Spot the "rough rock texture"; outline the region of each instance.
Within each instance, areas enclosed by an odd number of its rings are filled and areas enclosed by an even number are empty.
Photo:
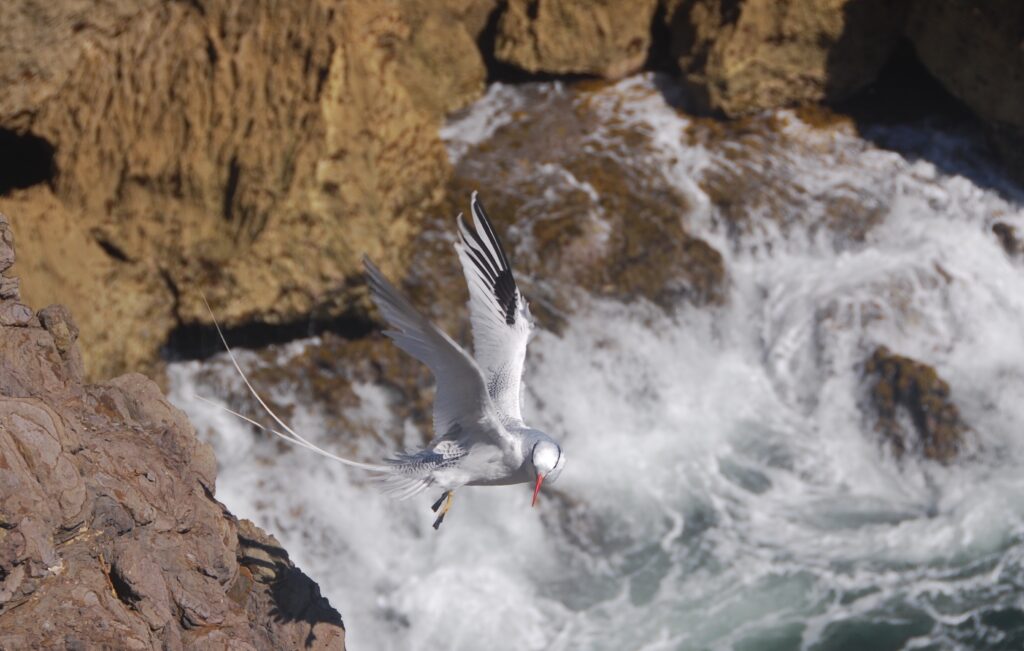
[[[992,128],[993,141],[1019,177],[1024,178],[1024,82],[1024,3],[1013,0],[999,0],[981,3],[964,0],[917,0],[910,14],[907,31],[922,62],[947,90],[966,104]]]
[[[214,498],[215,462],[211,447],[198,441],[184,414],[166,401],[154,383],[139,374],[124,375],[99,385],[82,385],[76,326],[65,308],[53,305],[34,316],[6,283],[0,313],[24,313],[28,318],[0,323],[0,648],[7,649],[342,649],[345,643],[341,617],[320,595],[317,585],[295,568],[277,542],[247,521],[238,521]],[[14,258],[6,219],[0,215],[0,278]]]
[[[562,91],[538,88],[525,100],[530,109],[516,112],[514,119],[460,157],[449,190],[450,203],[427,228],[412,257],[411,276],[439,283],[439,287],[463,286],[457,266],[439,269],[435,261],[450,255],[450,244],[443,234],[451,231],[451,215],[464,210],[471,190],[486,188],[483,201],[517,264],[517,277],[533,302],[533,310],[563,312],[572,304],[566,288],[582,288],[596,295],[631,301],[643,297],[668,310],[683,302],[699,305],[718,304],[723,298],[727,278],[723,257],[714,247],[689,232],[687,223],[693,206],[658,166],[655,155],[645,159],[643,151],[653,151],[652,133],[645,125],[622,114],[621,120],[606,120],[621,104],[622,93],[658,91],[621,91],[611,86],[582,84]],[[464,297],[435,289],[426,304],[443,295],[463,303]],[[441,309],[432,316],[444,320],[453,311]],[[551,210],[552,197],[558,197],[557,209]],[[628,159],[618,155],[623,150],[631,151]],[[548,199],[540,202],[531,199],[543,195]]]
[[[470,30],[481,30],[487,13],[469,2],[255,2],[240,6],[219,0],[45,4],[18,0],[0,6],[0,20],[12,37],[0,43],[0,84],[12,91],[0,95],[0,128],[13,138],[5,156],[20,156],[36,142],[52,155],[52,166],[42,160],[38,184],[0,197],[0,208],[17,216],[23,248],[31,263],[23,271],[25,294],[38,302],[61,300],[79,317],[90,376],[99,377],[149,361],[176,324],[209,321],[198,292],[202,289],[228,325],[255,320],[274,323],[301,317],[315,307],[334,314],[350,310],[354,295],[349,281],[364,251],[374,256],[385,270],[394,271],[406,245],[416,233],[420,212],[438,203],[449,168],[436,128],[442,112],[463,104],[482,90],[484,70]]]
[[[672,34],[672,46],[685,80],[693,92],[698,109],[721,111],[730,117],[801,102],[843,99],[872,82],[894,49],[902,33],[905,1],[899,0],[743,0],[734,3],[723,0],[667,0],[666,15]]]
[[[404,17],[410,28],[410,35],[400,53],[400,58],[396,70],[397,78],[407,90],[415,107],[432,113],[439,117],[466,106],[481,95],[484,91],[487,73],[477,42],[485,28],[490,14],[497,9],[498,0],[403,0]]]
[[[950,397],[950,387],[932,367],[912,359],[894,354],[884,347],[878,347],[865,365],[865,376],[870,383],[870,399],[877,416],[876,428],[890,442],[897,458],[910,451],[919,452],[926,458],[943,462],[952,461],[961,450],[967,429]]]
[[[651,23],[658,0],[637,0],[626,2],[619,0],[510,0],[500,19],[494,53],[498,59],[531,72],[590,74],[612,79],[624,76],[639,69],[645,61],[651,41]]]

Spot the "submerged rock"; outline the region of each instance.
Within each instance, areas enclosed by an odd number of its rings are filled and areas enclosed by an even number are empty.
[[[961,450],[968,428],[961,418],[958,409],[951,399],[949,386],[932,367],[907,357],[894,354],[883,346],[876,349],[865,365],[865,376],[870,383],[870,401],[876,415],[876,429],[889,441],[896,456],[900,457],[907,453],[917,453],[928,459],[944,462],[953,461]]]
[[[1024,241],[1022,241],[1017,229],[1013,225],[1003,222],[997,222],[992,225],[991,229],[993,233],[999,241],[1007,255],[1014,257],[1020,257],[1024,252]]]
[[[138,374],[124,375],[101,384],[82,385],[76,326],[67,309],[53,305],[36,315],[20,304],[16,290],[0,297],[0,314],[13,305],[24,307],[29,316],[20,323],[0,326],[0,648],[235,649],[342,649],[345,643],[341,617],[320,594],[316,584],[297,569],[277,542],[249,522],[236,520],[214,497],[216,465],[211,446],[200,442],[184,414],[165,400],[155,383]],[[14,260],[11,234],[6,220],[0,215],[0,258]]]
[[[569,307],[572,289],[581,288],[594,295],[629,301],[643,298],[667,309],[681,304],[712,305],[723,302],[728,274],[720,251],[688,230],[694,203],[674,184],[656,152],[655,134],[649,125],[620,112],[626,94],[657,94],[655,87],[579,84],[566,88],[539,83],[526,91],[528,108],[513,111],[512,118],[483,142],[470,146],[459,158],[448,191],[448,216],[466,210],[466,198],[474,189],[487,190],[481,196],[515,263],[517,277],[537,312],[554,318]],[[449,270],[438,270],[435,261],[451,255],[450,238],[454,224],[451,216],[429,222],[410,266],[417,277],[435,279],[438,287],[463,286],[454,258]],[[435,317],[446,318],[444,309]],[[453,293],[434,291],[439,296]]]

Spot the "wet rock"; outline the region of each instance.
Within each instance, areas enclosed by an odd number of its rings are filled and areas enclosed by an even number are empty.
[[[723,301],[727,273],[722,256],[713,246],[690,233],[687,225],[694,207],[659,166],[649,126],[626,115],[608,119],[621,106],[622,92],[649,92],[583,83],[563,90],[537,85],[526,101],[530,109],[517,111],[512,121],[498,129],[486,142],[473,146],[461,156],[448,189],[449,206],[436,221],[429,221],[409,268],[422,286],[409,289],[430,291],[420,303],[434,306],[434,317],[446,323],[457,310],[443,307],[449,301],[464,303],[465,297],[439,289],[464,285],[457,262],[439,269],[436,260],[450,258],[451,215],[464,211],[471,190],[487,190],[481,197],[516,265],[517,277],[535,312],[549,328],[556,328],[561,315],[570,309],[577,287],[595,295],[631,301],[643,298],[669,310],[682,304],[713,305]],[[463,334],[464,323],[453,319],[451,331]]]
[[[76,328],[68,310],[52,305],[23,327],[0,325],[0,649],[97,648],[156,649],[213,648],[280,649],[286,648],[339,649],[345,645],[341,616],[322,598],[315,584],[290,562],[285,551],[250,523],[237,521],[215,498],[215,462],[211,448],[198,440],[185,415],[167,402],[155,384],[139,374],[122,376],[100,385],[83,385],[67,361],[77,356]],[[274,579],[264,583],[250,581],[253,543],[268,549]]]
[[[572,0],[510,0],[499,20],[495,52],[496,58],[531,72],[591,74],[611,79],[619,78],[640,69],[644,62],[651,42],[650,26],[658,0],[643,0],[631,2]]]
[[[741,2],[722,2],[718,0],[671,0],[666,3],[666,18],[672,34],[672,48],[698,109],[718,111],[733,117],[792,104],[846,98],[873,81],[901,38],[907,2],[888,0],[800,0],[785,3],[772,0],[745,0]]]
[[[711,152],[710,161],[697,182],[715,208],[714,215],[734,241],[739,242],[743,236],[761,231],[805,229],[815,236],[826,234],[838,251],[861,243],[872,228],[884,221],[889,209],[882,182],[866,176],[841,186],[811,183],[808,179],[815,172],[800,161],[834,161],[837,166],[845,164],[849,143],[842,135],[855,132],[851,119],[820,108],[763,114],[728,120],[695,117],[685,133],[688,143]]]
[[[997,222],[990,227],[1007,254],[1012,257],[1018,257],[1024,254],[1024,241],[1022,241],[1017,230],[1013,225],[1002,222]]]
[[[949,386],[932,367],[907,357],[894,354],[884,347],[878,347],[865,364],[864,374],[870,385],[870,401],[876,415],[876,428],[890,444],[897,458],[909,453],[918,454],[928,459],[947,463],[956,458],[963,446],[963,440],[968,430],[952,400]]]

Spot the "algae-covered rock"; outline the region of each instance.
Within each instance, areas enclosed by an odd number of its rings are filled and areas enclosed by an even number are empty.
[[[450,245],[454,214],[465,210],[469,192],[479,189],[484,204],[515,261],[517,278],[539,315],[553,316],[568,308],[573,288],[581,288],[592,294],[629,301],[644,298],[668,309],[685,302],[699,306],[722,302],[727,273],[721,254],[687,229],[694,205],[666,176],[648,124],[624,115],[609,120],[626,93],[655,93],[656,89],[609,85],[579,84],[566,89],[542,84],[525,89],[528,109],[514,111],[513,118],[484,142],[470,147],[458,160],[453,181],[449,184],[447,216],[430,223],[410,264],[415,277],[436,278],[443,288],[463,285]]]
[[[876,349],[865,365],[864,374],[870,384],[870,401],[876,415],[876,428],[888,441],[897,457],[910,453],[919,454],[927,459],[943,462],[952,461],[961,451],[968,428],[961,418],[958,409],[952,401],[948,383],[941,378],[933,367],[910,358],[894,354],[884,346]],[[909,431],[905,424],[908,420],[914,431]]]

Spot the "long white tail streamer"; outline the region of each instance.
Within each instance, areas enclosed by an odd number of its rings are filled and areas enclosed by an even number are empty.
[[[221,409],[285,440],[292,444],[302,447],[322,456],[352,467],[374,472],[392,473],[394,469],[388,466],[358,462],[335,455],[317,446],[293,430],[274,413],[261,397],[252,385],[238,362],[223,333],[209,303],[203,294],[203,300],[210,314],[219,337],[233,365],[249,391],[265,411],[287,434],[266,426],[225,406],[198,395],[194,397]]]

